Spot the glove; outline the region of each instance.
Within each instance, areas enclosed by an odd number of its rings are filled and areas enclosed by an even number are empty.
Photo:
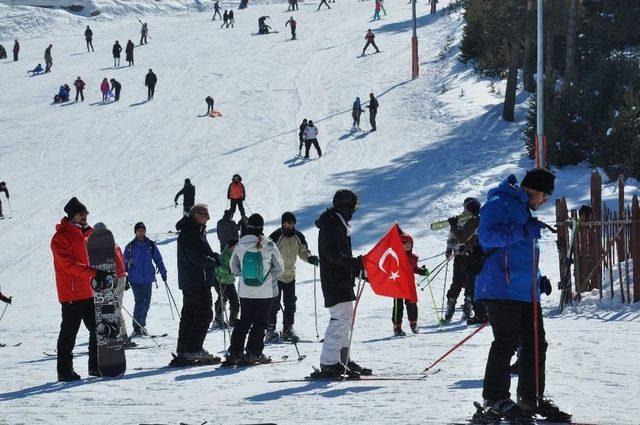
[[[316,256],[312,255],[308,257],[308,262],[311,264],[315,266],[318,266],[319,264],[319,258]]]
[[[453,250],[451,248],[447,248],[445,255],[447,259],[448,258],[452,255]]]
[[[458,217],[456,216],[452,217],[451,217],[448,219],[447,220],[451,227],[456,227],[458,223]]]
[[[541,230],[545,227],[539,220],[535,218],[530,218],[524,225],[524,234],[525,238],[530,239],[541,239]]]
[[[429,274],[429,272],[425,265],[423,265],[418,269],[417,274],[421,275],[422,276],[428,276]]]
[[[165,284],[167,283],[167,277],[165,274],[163,277],[162,275],[162,279]]]
[[[355,258],[354,257],[353,270],[354,276],[358,277],[363,270],[364,268],[362,262],[362,257],[361,255]]]
[[[128,278],[127,276],[125,283],[125,291],[130,289],[131,286]]]
[[[548,276],[542,276],[539,278],[539,282],[540,293],[545,293],[548,297],[552,292],[552,286],[550,280],[546,277]]]

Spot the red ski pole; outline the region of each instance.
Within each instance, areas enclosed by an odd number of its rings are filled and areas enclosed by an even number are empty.
[[[486,320],[481,326],[472,333],[466,337],[458,343],[452,348],[443,355],[429,366],[424,369],[421,373],[426,373],[436,365],[450,354],[461,346],[467,341],[486,327],[490,323]]]

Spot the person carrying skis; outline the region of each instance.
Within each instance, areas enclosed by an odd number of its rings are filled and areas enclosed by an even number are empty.
[[[362,112],[365,112],[362,108],[361,102],[359,97],[356,97],[352,107],[352,116],[353,120],[352,131],[360,131],[360,119]]]
[[[316,126],[314,126],[313,121],[310,120],[304,130],[303,137],[305,141],[305,154],[304,158],[307,159],[309,158],[309,152],[312,145],[314,146],[317,152],[319,157],[322,157],[322,153],[318,143],[317,138],[319,132]]]
[[[232,333],[230,345],[227,351],[225,365],[268,363],[271,359],[263,355],[265,331],[272,304],[277,293],[277,278],[284,270],[283,260],[275,243],[264,237],[263,232],[264,220],[260,214],[252,214],[248,219],[242,235],[231,256],[230,263],[231,272],[239,277],[238,290],[241,305],[240,318]]]
[[[127,61],[129,66],[133,66],[134,64],[134,49],[135,47],[133,42],[129,39],[126,46],[125,50],[126,60]]]
[[[534,296],[539,297],[540,292],[551,293],[550,281],[538,269],[539,255],[538,241],[545,225],[532,215],[532,211],[537,211],[547,202],[554,190],[555,175],[545,168],[535,168],[527,172],[520,186],[514,174],[509,176],[488,193],[487,201],[481,211],[478,235],[485,256],[484,265],[477,277],[474,298],[486,305],[494,338],[487,360],[483,386],[483,395],[485,408],[503,418],[517,418],[537,414],[552,422],[568,422],[572,416],[562,411],[549,399],[544,397],[545,385],[545,363],[547,347],[541,308],[537,302],[537,313],[533,309]],[[519,376],[517,391],[517,403],[510,398],[510,360],[519,344],[521,348]],[[538,352],[536,353],[534,321],[537,315]],[[536,368],[540,374],[536,378]],[[539,360],[537,369],[534,363]]]
[[[236,207],[238,208],[242,218],[246,217],[245,211],[243,203],[246,197],[246,193],[245,186],[243,185],[241,176],[238,174],[234,174],[228,188],[227,197],[230,201],[230,207],[231,219],[235,215]]]
[[[362,52],[362,56],[364,56],[367,49],[369,45],[371,45],[376,49],[376,53],[379,53],[380,51],[375,43],[375,36],[372,31],[371,29],[368,29],[366,34],[365,37],[366,42]]]
[[[214,107],[214,100],[211,96],[207,96],[205,99],[205,101],[207,105],[207,115],[211,115],[213,113]]]
[[[153,69],[149,69],[148,73],[146,74],[145,81],[145,85],[148,89],[148,100],[149,100],[153,99],[155,90],[155,87],[157,83],[157,78],[156,74],[151,70]]]
[[[110,88],[108,79],[105,77],[102,82],[100,86],[100,89],[102,93],[102,101],[105,102],[109,100],[109,90]]]
[[[266,341],[276,342],[280,335],[276,332],[277,318],[278,311],[282,308],[280,303],[282,298],[284,304],[283,309],[283,325],[281,337],[285,341],[298,342],[299,338],[293,329],[295,320],[296,302],[295,288],[296,282],[296,271],[295,264],[298,257],[302,260],[317,267],[319,263],[318,257],[311,254],[304,236],[301,232],[295,229],[296,217],[292,212],[284,212],[281,218],[281,227],[268,237],[276,244],[284,263],[284,272],[277,277],[278,292],[272,305],[267,332]]]
[[[298,154],[300,157],[302,153],[302,149],[304,142],[304,131],[308,124],[306,117],[302,122],[299,127],[299,134],[298,132],[299,138],[299,150]]]
[[[85,82],[80,78],[82,77],[78,76],[74,83],[74,88],[75,86],[76,92],[75,100],[77,103],[79,96],[81,99],[81,101],[84,101],[84,96],[83,92],[85,87]]]
[[[327,0],[321,0],[317,10],[318,12],[323,4],[329,9],[331,9],[331,8],[327,2]]]
[[[147,44],[148,30],[148,26],[146,22],[144,23],[141,22],[141,32],[140,45]]]
[[[118,101],[120,97],[121,85],[118,81],[113,78],[111,80],[110,78],[111,85],[111,89],[115,96],[114,101]]]
[[[5,195],[8,200],[9,198],[9,193],[5,182],[3,181],[4,182],[0,182],[0,192],[4,192]],[[2,210],[2,203],[0,199],[0,219],[4,218],[4,216]]]
[[[218,16],[222,19],[220,12],[219,0],[216,0],[214,4],[214,13],[212,19],[213,20],[215,20],[217,14],[217,16]]]
[[[419,330],[417,325],[418,313],[418,309],[417,304],[405,299],[394,298],[394,306],[392,312],[392,320],[394,327],[394,336],[406,336],[406,333],[402,330],[403,305],[406,305],[408,319],[412,333],[418,334]],[[414,273],[423,276],[428,276],[428,271],[424,265],[422,267],[418,267],[418,256],[413,253],[413,239],[409,234],[403,233],[400,236],[404,248]]]
[[[221,26],[219,27],[221,28],[225,27],[228,28],[229,17],[228,14],[227,10],[225,10],[222,18],[223,22]]]
[[[367,107],[369,110],[369,119],[371,127],[371,132],[375,132],[377,130],[376,121],[377,112],[379,105],[378,101],[375,97],[373,93],[370,93],[370,101],[368,106]]]
[[[294,19],[292,15],[289,20],[285,22],[285,27],[288,25],[292,26],[291,27],[291,36],[292,36],[291,40],[296,40],[296,31],[297,23]]]
[[[229,21],[227,28],[230,26],[233,28],[234,28],[235,21],[234,14],[233,10],[230,10],[228,15]]]
[[[20,50],[20,46],[18,41],[17,38],[14,42],[13,51],[13,62],[18,61],[19,52]]]
[[[183,195],[183,210],[184,216],[188,216],[191,209],[195,203],[195,186],[191,182],[189,178],[186,178],[184,182],[183,188],[175,195],[174,200],[174,206],[178,206],[178,198]]]
[[[219,255],[213,252],[206,238],[206,223],[210,218],[208,208],[205,204],[196,204],[191,209],[188,216],[182,217],[176,224],[176,228],[179,232],[177,247],[177,258],[178,280],[179,289],[183,292],[183,305],[180,318],[179,333],[177,344],[177,357],[180,361],[217,363],[221,359],[211,354],[202,347],[211,321],[213,317],[211,287],[215,286],[215,269],[220,266]]]
[[[216,268],[216,279],[218,283],[216,289],[218,296],[215,305],[215,316],[212,328],[224,329],[228,326],[235,327],[239,322],[238,316],[240,309],[240,303],[235,286],[235,276],[230,269],[230,260],[234,249],[238,242],[238,238],[231,238],[221,251],[220,260],[220,267]],[[230,307],[230,313],[228,323],[225,323],[224,310],[228,300]]]
[[[316,221],[314,225],[319,229],[318,238],[318,248],[321,286],[324,299],[324,306],[329,309],[330,319],[325,334],[320,360],[320,373],[311,376],[320,377],[338,377],[345,373],[345,365],[348,374],[370,375],[372,370],[363,368],[348,357],[349,351],[349,337],[353,316],[353,302],[356,298],[354,291],[356,277],[362,276],[363,271],[362,256],[354,257],[352,253],[350,230],[349,223],[358,208],[359,200],[358,195],[348,189],[340,189],[333,196],[333,207],[324,211]]]
[[[233,215],[230,210],[225,210],[221,219],[217,222],[216,233],[220,243],[221,251],[226,247],[231,239],[239,239],[239,230],[238,226],[235,221],[232,220]]]
[[[119,67],[120,63],[120,54],[122,50],[122,48],[118,40],[116,40],[112,48],[112,52],[114,60],[114,68]]]
[[[88,362],[89,376],[101,376],[98,370],[97,353],[96,320],[92,286],[91,282],[94,278],[98,284],[104,284],[109,273],[91,268],[89,264],[86,242],[93,230],[87,223],[88,210],[75,196],[64,207],[65,216],[56,227],[56,231],[51,240],[50,246],[52,251],[55,271],[58,299],[61,305],[62,319],[57,344],[57,369],[58,381],[64,382],[81,380],[80,376],[74,371],[72,353],[80,323],[83,322],[89,333]]]
[[[375,0],[374,13],[372,20],[373,21],[380,20],[381,2],[380,4],[379,0]]]
[[[151,300],[153,284],[156,280],[156,273],[159,272],[164,283],[167,284],[167,271],[161,254],[156,244],[146,237],[146,227],[143,222],[139,222],[134,225],[135,238],[126,245],[124,253],[124,261],[128,277],[128,282],[133,292],[135,304],[133,314],[133,330],[132,337],[141,336],[145,335],[146,322]]]
[[[51,72],[52,62],[53,64],[51,51],[52,49],[52,44],[48,44],[50,45],[45,49],[44,57],[45,63],[45,73]]]
[[[88,52],[93,51],[95,51],[92,42],[93,33],[89,25],[87,25],[87,26],[84,33],[85,38]]]

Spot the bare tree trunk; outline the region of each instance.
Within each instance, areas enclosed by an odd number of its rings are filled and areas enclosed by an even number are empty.
[[[503,119],[512,123],[515,119],[515,114],[514,112],[515,108],[517,81],[520,46],[520,40],[516,39],[511,41],[510,48],[510,63],[507,78],[507,83],[505,93],[505,97],[503,105]]]
[[[566,44],[566,51],[565,68],[563,89],[567,89],[575,79],[575,75],[576,69],[575,65],[576,47],[577,17],[577,0],[568,0],[570,3]]]
[[[527,9],[524,44],[523,73],[523,84],[526,91],[531,93],[535,91],[534,69],[535,63],[533,59],[535,33],[536,29],[533,11],[534,0],[527,0]]]
[[[430,14],[435,14],[436,12],[436,6],[438,2],[438,0],[430,0],[431,9],[430,10]]]

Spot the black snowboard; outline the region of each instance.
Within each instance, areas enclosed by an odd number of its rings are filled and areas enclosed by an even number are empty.
[[[96,324],[98,368],[102,376],[109,377],[120,377],[126,372],[126,365],[125,348],[126,338],[119,337],[120,327],[120,307],[116,289],[117,284],[115,258],[115,243],[112,233],[108,230],[102,229],[93,232],[87,240],[87,248],[90,265],[95,268],[113,273],[107,277],[110,284],[105,288],[96,288],[96,283],[93,279]]]

